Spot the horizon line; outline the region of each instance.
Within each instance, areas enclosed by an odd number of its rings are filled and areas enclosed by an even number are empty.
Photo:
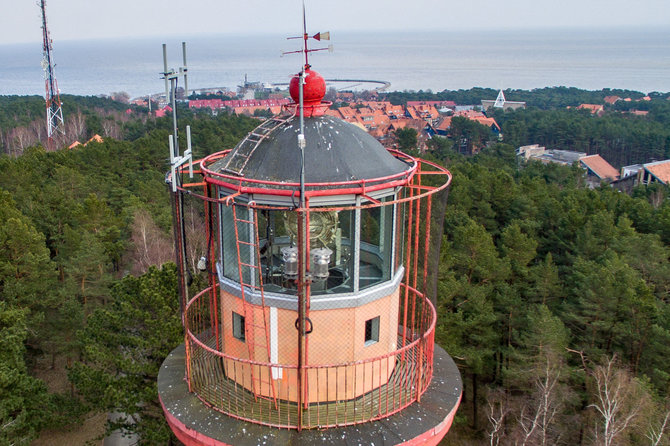
[[[622,25],[597,24],[588,26],[582,25],[531,26],[527,27],[488,27],[473,32],[476,34],[541,32],[582,31],[598,32],[609,31],[617,31],[630,32],[635,31],[648,33],[661,31],[670,33],[670,28],[663,25]],[[158,33],[136,34],[117,36],[102,36],[54,39],[54,42],[71,42],[119,40],[137,39],[184,38],[215,36],[274,36],[287,34],[283,31],[270,31],[260,30],[256,32],[244,31],[232,31],[219,30],[210,32]],[[473,34],[472,28],[452,28],[451,29],[423,28],[396,30],[390,28],[386,29],[336,28],[331,29],[330,33],[375,34],[381,34],[390,33],[408,35],[406,34],[423,33],[460,34],[464,33]],[[43,39],[35,37],[35,39],[6,42],[1,42],[0,46],[6,46],[26,44],[41,44]]]

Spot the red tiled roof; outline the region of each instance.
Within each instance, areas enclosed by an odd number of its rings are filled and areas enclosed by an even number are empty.
[[[581,104],[576,108],[579,109],[585,109],[593,111],[599,111],[603,109],[603,106],[598,104]]]
[[[234,107],[233,112],[238,115],[242,114],[249,115],[253,116],[255,111],[260,110],[264,111],[269,110],[273,115],[277,115],[281,113],[281,105],[274,105],[270,106],[266,105],[250,105],[242,106]]]
[[[451,123],[452,117],[446,117],[434,128],[437,130],[448,131],[450,127]]]
[[[453,116],[463,117],[467,119],[475,121],[479,123],[488,127],[495,127],[499,132],[501,129],[497,123],[494,118],[490,118],[485,116],[479,112],[471,111],[469,112],[458,112]],[[451,123],[452,117],[447,117],[442,120],[434,127],[436,130],[447,131],[449,130]]]
[[[380,109],[380,110],[388,106],[391,106],[391,103],[387,101],[361,101],[357,103],[363,105],[372,109]]]
[[[335,117],[341,119],[342,117],[341,113],[336,109],[332,109],[328,108],[325,112],[326,115]]]
[[[580,158],[580,162],[583,164],[597,176],[601,179],[607,179],[614,180],[619,178],[619,172],[604,159],[600,155],[596,154]]]
[[[96,134],[88,140],[84,145],[86,145],[91,142],[103,143],[103,138],[97,134]]]
[[[384,110],[387,115],[400,116],[404,115],[404,110],[403,106],[399,105],[392,105],[390,104],[386,106]]]
[[[440,116],[439,113],[435,107],[431,105],[418,105],[414,106],[407,106],[407,110],[410,115],[414,118],[436,119]]]
[[[455,107],[456,105],[454,101],[407,101],[406,105],[408,106],[427,105],[443,107]]]
[[[426,122],[420,119],[415,119],[404,118],[400,119],[397,119],[390,122],[389,127],[389,131],[393,131],[399,129],[408,127],[416,130],[420,133],[426,125]]]
[[[371,129],[368,133],[372,136],[377,139],[380,139],[384,137],[386,133],[387,128],[374,128],[376,129]]]
[[[646,164],[643,167],[655,177],[659,180],[665,184],[670,184],[670,160],[667,160],[658,162]]]
[[[235,108],[240,107],[249,107],[258,106],[271,107],[280,106],[292,102],[287,98],[275,98],[260,100],[253,99],[243,100],[224,100],[216,98],[218,99],[207,99],[193,100],[189,101],[189,108],[204,108],[219,109],[225,107]]]
[[[158,117],[162,117],[166,116],[167,113],[172,112],[172,108],[168,105],[160,109],[155,110],[155,116]]]
[[[611,105],[612,104],[613,104],[619,100],[621,100],[622,99],[618,96],[613,95],[611,96],[607,96],[604,98],[604,102]]]
[[[454,116],[462,116],[471,119],[478,117],[485,117],[485,116],[482,112],[474,110],[463,110],[454,113]]]
[[[500,126],[497,123],[494,118],[490,118],[482,116],[481,117],[477,116],[468,118],[479,123],[487,126],[488,127],[494,127],[499,131],[501,130]]]

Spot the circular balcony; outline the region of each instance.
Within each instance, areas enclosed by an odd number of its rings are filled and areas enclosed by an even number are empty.
[[[298,363],[280,364],[254,361],[222,353],[224,322],[218,319],[217,301],[219,294],[218,285],[205,289],[190,300],[185,310],[186,348],[186,368],[189,390],[211,408],[238,419],[269,426],[300,429],[321,428],[352,425],[388,417],[419,400],[430,384],[433,373],[433,355],[436,314],[433,305],[421,292],[401,283],[396,350],[379,356],[357,361],[328,364],[313,364],[308,361],[310,350],[329,346],[308,345],[305,363],[299,367]],[[298,333],[294,330],[281,338],[281,342],[295,343],[296,359],[298,348]]]

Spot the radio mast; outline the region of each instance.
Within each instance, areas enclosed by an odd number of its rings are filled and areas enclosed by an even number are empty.
[[[55,66],[52,53],[52,42],[47,25],[46,12],[45,5],[47,0],[40,0],[40,5],[42,17],[43,41],[43,54],[42,67],[44,71],[46,95],[46,111],[48,144],[52,149],[55,136],[59,133],[64,136],[64,122],[58,86],[55,74]]]

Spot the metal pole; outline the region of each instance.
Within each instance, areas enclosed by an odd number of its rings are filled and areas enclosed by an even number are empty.
[[[187,71],[188,71],[187,67],[186,50],[186,43],[182,42],[183,64],[184,85],[185,93],[185,99],[188,100],[189,94],[187,75]]]
[[[300,149],[301,157],[300,184],[300,205],[303,209],[305,205],[305,187],[304,180],[305,174],[304,151],[305,146],[304,127],[304,94],[305,72],[303,68],[299,75],[299,107],[300,129],[300,133],[298,137],[298,141]]]
[[[173,111],[172,112],[173,120],[174,142],[174,154],[175,158],[179,156],[180,152],[179,151],[178,134],[177,121],[176,98],[176,88],[177,78],[173,76],[170,80],[171,88],[171,99]]]
[[[166,44],[162,44],[162,48],[164,65],[164,71],[163,73],[165,81],[165,94],[166,102],[169,102],[170,98],[169,97],[168,74],[167,59],[167,55]]]
[[[303,102],[304,68],[299,74],[299,105],[300,133],[298,136],[298,144],[301,156],[300,177],[300,184],[299,235],[299,258],[300,267],[298,281],[299,279],[298,338],[298,431],[302,430],[303,406],[304,354],[305,321],[306,293],[306,221],[304,173],[304,149],[305,145],[304,132],[304,106]]]

